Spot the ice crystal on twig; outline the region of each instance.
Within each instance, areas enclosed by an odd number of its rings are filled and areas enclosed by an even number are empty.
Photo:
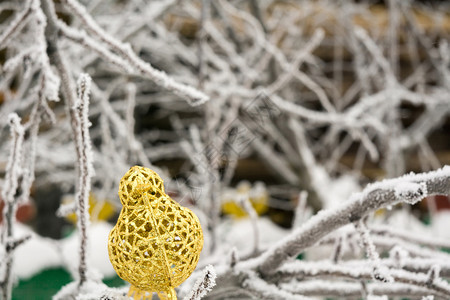
[[[204,269],[201,277],[197,280],[192,288],[191,292],[183,299],[186,300],[199,300],[203,298],[216,284],[215,280],[216,278],[216,274],[213,266],[209,265]]]

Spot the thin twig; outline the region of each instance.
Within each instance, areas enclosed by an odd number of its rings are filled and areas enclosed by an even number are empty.
[[[437,194],[446,195],[450,187],[450,167],[448,166],[433,172],[418,174],[413,174],[390,180],[386,180],[369,186],[361,193],[353,195],[352,199],[337,208],[328,210],[318,214],[312,218],[300,228],[271,248],[257,260],[257,267],[262,275],[275,273],[277,268],[289,258],[293,258],[306,248],[311,246],[317,242],[320,238],[333,231],[351,222],[354,222],[359,220],[370,212],[380,208],[395,204],[402,201],[406,201],[411,204],[421,200],[428,195],[435,195]]]
[[[12,287],[13,279],[12,275],[13,259],[13,250],[16,248],[11,246],[13,242],[14,234],[14,226],[18,200],[15,196],[19,183],[19,176],[21,175],[22,149],[25,131],[23,125],[22,127],[20,117],[14,113],[9,116],[10,129],[12,141],[10,151],[5,177],[4,184],[2,191],[2,198],[5,203],[5,207],[3,209],[3,224],[1,232],[1,240],[0,247],[5,247],[4,252],[2,251],[5,256],[0,259],[5,262],[0,267],[3,269],[0,273],[2,275],[0,279],[1,299],[7,300],[11,299]]]
[[[216,276],[216,274],[213,266],[211,265],[207,265],[209,266],[206,266],[201,277],[196,281],[192,289],[188,295],[184,298],[182,299],[187,300],[199,300],[203,298],[216,284],[215,280]]]
[[[38,1],[34,0],[29,0],[25,5],[25,9],[19,13],[17,15],[7,28],[3,30],[3,32],[0,36],[0,49],[6,47],[9,40],[19,31],[26,25],[32,15],[33,11],[36,10],[37,4],[38,6]]]
[[[75,109],[77,113],[78,123],[80,127],[78,131],[79,135],[77,136],[79,148],[81,155],[78,162],[80,174],[77,196],[77,209],[78,221],[77,225],[80,232],[80,261],[78,269],[79,279],[80,286],[88,280],[88,266],[87,262],[88,240],[88,236],[87,232],[89,224],[89,197],[91,186],[91,177],[93,176],[93,172],[91,142],[89,132],[90,123],[88,117],[89,98],[91,79],[88,74],[81,74],[78,80],[77,86],[78,94],[77,102],[75,104]]]
[[[147,62],[142,60],[134,53],[129,44],[124,44],[103,30],[92,18],[83,6],[75,0],[63,0],[62,2],[70,8],[72,13],[76,15],[80,20],[85,28],[93,35],[97,37],[102,42],[109,46],[119,55],[129,63],[137,70],[159,85],[174,92],[180,96],[187,98],[191,105],[199,105],[209,100],[208,96],[192,87],[180,83],[171,78],[164,72],[156,69]]]

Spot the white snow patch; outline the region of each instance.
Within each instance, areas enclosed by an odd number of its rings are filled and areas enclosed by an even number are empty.
[[[388,300],[388,297],[385,295],[377,296],[379,295],[368,295],[367,298],[367,300]]]
[[[343,175],[338,178],[332,179],[328,178],[329,182],[322,182],[320,190],[323,190],[323,194],[322,197],[325,201],[324,205],[324,209],[334,208],[349,200],[354,193],[360,192],[361,188],[357,180],[354,176],[348,175]],[[326,189],[323,189],[323,185],[327,187]]]
[[[78,267],[79,236],[77,231],[67,238],[58,241],[36,235],[30,228],[17,222],[15,236],[18,238],[27,235],[32,235],[31,239],[20,245],[14,253],[15,256],[13,270],[15,275],[20,279],[27,279],[37,274],[46,269],[65,266],[71,272],[75,271]],[[109,260],[108,250],[107,245],[109,233],[113,226],[105,222],[91,223],[88,233],[89,238],[88,264],[91,266],[92,274],[95,278],[108,277],[114,277],[116,274]]]
[[[93,270],[99,271],[104,277],[112,277],[116,274],[109,260],[108,249],[108,236],[113,226],[105,222],[97,222],[90,225],[88,232],[89,237],[88,264]],[[62,241],[62,246],[64,261],[68,266],[69,270],[77,270],[79,259],[78,251],[79,253],[79,235],[76,231],[69,237]]]
[[[450,239],[450,211],[448,210],[443,210],[445,211],[440,211],[433,215],[432,218],[431,226],[432,230],[435,234],[429,236],[436,236],[441,238]]]
[[[239,253],[249,253],[253,246],[253,231],[250,219],[240,219],[236,220],[230,220],[230,222],[221,223],[217,233],[224,239],[223,244],[225,244],[236,247]],[[257,227],[260,233],[259,238],[260,236],[259,245],[261,249],[263,249],[269,246],[274,245],[272,244],[288,235],[290,231],[282,228],[273,223],[272,221],[264,217],[257,218]]]
[[[391,216],[386,220],[387,225],[393,229],[404,230],[409,232],[413,232],[418,235],[423,236],[430,236],[431,232],[430,233],[430,228],[425,225],[413,215],[408,212],[409,211],[403,210],[398,210],[393,212]],[[384,220],[379,219],[375,219],[376,223],[382,222]]]
[[[13,269],[16,276],[20,279],[27,279],[31,277],[45,269],[60,266],[62,263],[61,255],[58,249],[58,242],[38,236],[31,229],[20,223],[16,223],[15,228],[15,237],[21,237],[25,235],[32,235],[32,238],[18,247],[14,253],[14,262]]]

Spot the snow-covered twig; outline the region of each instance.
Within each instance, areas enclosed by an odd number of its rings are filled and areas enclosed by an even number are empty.
[[[28,199],[36,168],[36,191],[44,184],[77,191],[86,204],[86,181],[73,181],[73,168],[78,172],[76,178],[86,177],[84,143],[79,137],[88,133],[79,114],[74,75],[87,71],[94,79],[90,118],[95,121],[91,132],[98,176],[91,178],[96,199],[111,201],[115,207],[119,205],[114,187],[122,171],[137,162],[164,174],[167,191],[173,193],[175,201],[185,198],[195,188],[203,194],[193,194],[189,202],[205,221],[205,245],[210,242],[209,252],[203,252],[201,264],[214,263],[218,274],[217,286],[204,297],[218,299],[235,297],[298,298],[303,286],[306,296],[323,296],[332,291],[344,297],[409,296],[416,298],[426,295],[448,298],[446,287],[440,280],[450,276],[449,254],[439,251],[439,247],[448,248],[448,242],[370,225],[359,230],[371,259],[364,259],[359,251],[344,252],[355,243],[359,233],[336,230],[346,224],[358,223],[371,211],[400,202],[413,204],[430,194],[448,194],[448,179],[434,180],[426,175],[416,175],[372,185],[348,201],[337,178],[350,172],[354,184],[366,181],[367,161],[391,175],[407,168],[416,168],[407,157],[418,155],[422,171],[439,168],[443,157],[433,149],[430,137],[449,115],[449,49],[444,35],[428,28],[441,23],[442,11],[424,10],[431,22],[422,28],[413,3],[390,1],[387,13],[389,28],[368,27],[377,16],[366,3],[318,1],[291,2],[287,5],[274,1],[156,1],[143,6],[140,0],[122,2],[65,0],[55,3],[49,0],[0,3],[0,11],[10,10],[14,13],[1,24],[0,47],[6,47],[6,61],[1,78],[0,135],[6,136],[6,116],[15,111],[26,120],[22,168],[19,199]],[[232,222],[221,218],[220,194],[241,177],[241,170],[257,170],[260,162],[268,165],[263,174],[253,173],[290,188],[282,191],[282,198],[291,199],[301,190],[309,191],[309,205],[319,212],[332,199],[337,208],[325,211],[295,227],[294,233],[278,243],[264,243],[269,234],[250,231],[246,243],[254,238],[258,253],[238,259],[236,249],[228,262],[230,245],[220,232]],[[304,264],[305,274],[300,282],[281,272],[293,262],[289,260],[310,246],[329,251],[326,261],[316,274],[311,265]],[[96,291],[87,295],[89,284],[79,287],[76,281],[58,296],[88,299],[118,295]],[[374,264],[387,267],[397,283],[371,282]],[[43,102],[37,106],[35,91],[48,100],[57,100],[60,90],[68,112],[64,115],[61,104]],[[40,115],[52,115],[59,126],[39,128]],[[171,158],[170,175],[154,165]],[[264,119],[262,108],[277,110],[279,115]],[[252,211],[253,229],[266,222]],[[76,159],[66,145],[70,142],[70,129],[76,148]],[[0,146],[0,161],[7,161],[7,145]],[[189,104],[198,104],[212,98],[201,107],[191,107],[174,94],[187,98]],[[74,206],[61,206],[60,212],[82,212]],[[166,120],[179,117],[179,126],[166,127]],[[247,105],[256,103],[258,109],[254,115],[248,116]],[[390,251],[390,258],[378,258],[374,246],[380,251]],[[315,285],[319,276],[336,285]],[[412,70],[399,69],[410,57]],[[170,181],[171,176],[187,179],[187,183]],[[292,202],[284,201],[283,209],[292,210]],[[305,252],[306,260],[322,251]],[[441,172],[434,177],[448,178],[448,171]],[[55,7],[64,14],[64,21],[56,15]],[[301,200],[297,210],[304,210],[306,202]],[[400,24],[406,33],[399,39]],[[361,274],[361,278],[349,273],[350,269]],[[199,82],[201,91],[190,88]],[[39,158],[34,166],[34,151]],[[323,173],[323,161],[329,174]],[[432,271],[436,264],[441,272]]]
[[[311,299],[304,296],[291,293],[280,289],[275,285],[269,283],[260,278],[254,273],[248,274],[248,279],[243,280],[242,286],[247,289],[256,297],[260,299],[275,299],[298,300],[306,300]]]
[[[88,275],[87,253],[88,243],[88,237],[87,232],[89,224],[89,198],[91,187],[91,179],[94,174],[90,135],[89,132],[90,122],[88,118],[89,101],[91,86],[91,77],[87,74],[81,74],[77,82],[78,97],[74,107],[77,115],[77,122],[80,126],[77,136],[80,156],[78,163],[80,174],[77,195],[77,211],[78,221],[77,226],[80,232],[80,261],[78,269],[79,281],[80,286],[89,280]]]
[[[448,249],[449,247],[448,243],[445,239],[435,238],[432,239],[421,236],[414,236],[404,231],[390,228],[384,226],[374,225],[370,231],[374,244],[384,250],[390,250],[396,247],[401,247],[403,252],[404,250],[411,255],[424,258],[437,258],[445,260],[450,258],[448,254],[440,251],[436,251],[436,249],[443,248]],[[319,243],[320,245],[327,244],[334,244],[342,232],[337,235],[330,235],[322,239]],[[346,239],[351,240],[354,238],[354,232],[347,231],[345,234]]]
[[[92,18],[83,6],[75,0],[65,0],[61,2],[70,7],[71,12],[75,14],[90,33],[112,48],[117,54],[130,63],[132,67],[140,73],[146,76],[157,84],[169,90],[173,91],[177,94],[188,99],[191,105],[199,105],[209,100],[208,96],[192,87],[180,83],[169,77],[165,72],[157,70],[148,63],[143,61],[134,53],[129,44],[123,44],[103,30]]]
[[[301,191],[298,196],[298,201],[295,210],[294,218],[292,228],[297,228],[301,226],[306,220],[305,220],[307,205],[308,192],[306,191]]]
[[[437,237],[429,237],[422,235],[413,234],[408,231],[399,229],[384,225],[371,225],[370,228],[370,233],[375,234],[381,236],[389,236],[398,238],[411,243],[425,246],[433,248],[443,248],[450,249],[450,242],[446,239],[441,238]]]
[[[21,174],[22,152],[23,142],[24,138],[25,130],[21,123],[21,119],[16,113],[9,115],[9,123],[11,128],[10,130],[12,141],[12,145],[10,149],[9,157],[6,169],[4,184],[2,191],[2,198],[7,204],[12,204],[16,201],[14,196],[18,187],[19,178]]]
[[[61,80],[61,85],[62,93],[65,99],[66,105],[66,110],[69,116],[72,132],[72,136],[74,140],[77,154],[77,158],[81,158],[81,153],[79,152],[80,146],[76,144],[78,143],[77,134],[78,136],[77,130],[81,127],[77,123],[77,118],[75,110],[73,108],[75,104],[76,100],[75,86],[65,59],[61,53],[58,38],[58,18],[57,18],[53,1],[47,0],[42,0],[41,5],[42,10],[47,20],[47,25],[45,29],[45,35],[47,47],[52,50],[47,52],[50,63],[54,65]]]
[[[365,223],[364,219],[355,222],[355,227],[360,236],[361,242],[364,248],[365,248],[366,254],[373,264],[373,279],[383,282],[393,282],[393,279],[389,273],[386,267],[381,264],[378,252],[376,251],[374,243],[370,237],[369,232]]]
[[[9,157],[5,177],[4,184],[2,190],[2,198],[5,203],[2,213],[3,215],[3,225],[1,229],[0,245],[1,249],[1,259],[3,263],[0,265],[1,271],[0,283],[1,293],[1,298],[5,300],[11,299],[13,276],[12,272],[13,262],[13,252],[15,248],[11,246],[17,242],[13,240],[14,236],[14,226],[18,200],[15,196],[19,183],[19,178],[21,174],[22,150],[25,130],[21,123],[20,117],[16,113],[9,115],[10,130],[12,139]]]
[[[229,257],[229,264],[231,268],[235,268],[234,267],[239,260],[239,256],[236,247],[233,247],[230,252]]]
[[[343,246],[344,237],[342,236],[340,236],[336,241],[335,246],[334,244],[334,249],[332,257],[332,261],[337,264],[340,260],[342,255],[343,249],[342,250]]]
[[[313,297],[341,297],[347,299],[357,299],[361,298],[361,288],[359,283],[347,282],[332,282],[325,280],[310,280],[302,282],[298,282],[294,285],[281,285],[281,287],[292,293]],[[370,290],[372,295],[387,295],[412,298],[419,297],[432,293],[433,292],[425,288],[402,283],[392,283],[388,284],[376,283],[371,283],[367,285],[367,289]]]
[[[405,200],[409,203],[420,200],[428,195],[433,195],[437,194],[446,195],[450,187],[450,165],[439,170],[427,173],[417,174],[410,174],[394,179],[382,181],[368,186],[363,192],[354,195],[352,199],[335,209],[331,209],[323,212],[316,215],[289,236],[263,254],[259,261],[258,268],[262,274],[270,274],[276,272],[277,268],[286,260],[299,254],[302,250],[315,244],[320,238],[342,226],[352,222],[358,221],[370,212],[380,208],[395,204]],[[406,195],[408,198],[401,198]],[[425,191],[422,187],[426,187]]]
[[[428,277],[426,282],[426,286],[430,288],[431,288],[434,286],[435,282],[439,280],[439,277],[440,269],[439,265],[434,265],[429,271],[427,275]]]
[[[8,40],[10,39],[27,24],[27,22],[32,15],[38,4],[36,0],[28,0],[26,4],[24,10],[17,14],[17,16],[11,22],[8,27],[9,28],[4,29],[0,37],[0,50],[7,46]]]
[[[201,277],[196,281],[189,294],[184,298],[182,299],[187,300],[199,300],[203,298],[215,285],[216,274],[213,266],[211,265],[207,265],[209,266],[206,266]]]
[[[206,38],[206,32],[205,28],[209,18],[210,10],[210,1],[206,0],[201,0],[201,9],[200,28],[198,31],[197,41],[198,49],[198,88],[202,89],[206,75],[206,61],[204,57],[204,46]]]
[[[120,69],[128,73],[133,73],[133,70],[129,64],[123,59],[117,55],[113,53],[103,45],[97,42],[92,38],[84,32],[79,31],[67,25],[63,22],[59,21],[58,23],[58,27],[63,35],[65,37],[69,40],[82,45],[98,54],[101,58],[112,64],[117,66]]]
[[[259,238],[260,234],[259,233],[257,219],[258,219],[258,215],[256,211],[252,205],[248,196],[249,195],[239,195],[238,203],[250,217],[252,229],[253,231],[253,246],[252,253],[256,255],[258,253],[259,249]]]
[[[314,277],[319,277],[340,278],[358,280],[358,281],[362,279],[369,280],[373,278],[373,268],[366,264],[358,266],[360,267],[351,266],[337,265],[327,261],[328,262],[310,262],[306,263],[298,262],[294,262],[286,265],[280,268],[277,275],[285,280],[289,280],[295,277],[302,279]],[[432,285],[428,284],[431,276],[423,273],[415,273],[403,270],[390,269],[389,272],[393,279],[393,282],[399,283],[410,284],[426,288],[432,290],[436,293],[443,296],[448,297],[450,296],[450,285],[446,282],[442,280],[436,280]]]
[[[38,94],[38,99],[35,103],[28,122],[24,126],[29,132],[29,147],[26,152],[23,158],[25,169],[24,167],[21,187],[22,191],[20,202],[21,201],[25,202],[29,200],[30,190],[35,178],[35,165],[36,155],[37,139],[40,123],[42,118],[42,114],[46,113],[53,122],[54,116],[48,106],[45,92],[46,88],[46,76],[43,72],[41,76]]]

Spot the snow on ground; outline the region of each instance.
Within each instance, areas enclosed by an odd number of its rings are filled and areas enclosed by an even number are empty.
[[[108,249],[107,245],[108,241],[108,236],[113,226],[105,222],[97,222],[91,224],[88,231],[89,237],[88,264],[90,268],[99,272],[105,277],[111,277],[116,274],[109,260]],[[67,238],[63,240],[61,244],[64,261],[70,270],[74,270],[78,267],[79,255],[78,256],[79,248],[79,235],[75,232]]]
[[[433,217],[431,224],[431,227],[434,233],[434,235],[429,235],[432,236],[436,236],[441,238],[450,239],[450,211],[448,210],[443,210],[445,211],[440,211],[436,213]]]
[[[356,177],[348,174],[333,179],[328,176],[323,168],[316,168],[315,173],[315,181],[317,182],[318,188],[317,190],[321,193],[321,197],[324,201],[323,206],[324,209],[328,209],[336,207],[340,205],[344,202],[350,199],[352,194],[360,192],[361,188]]]
[[[65,267],[70,271],[76,270],[79,257],[78,253],[79,237],[76,231],[66,238],[59,241],[41,237],[32,232],[32,230],[19,222],[16,226],[16,236],[20,237],[31,233],[32,238],[19,247],[15,253],[14,268],[15,275],[20,279],[26,279],[31,277],[46,269],[56,267]],[[100,273],[101,277],[112,277],[116,274],[109,260],[107,245],[108,235],[113,226],[105,222],[91,223],[88,233],[89,235],[89,243],[88,262],[92,269]]]
[[[241,253],[249,253],[252,249],[254,236],[251,221],[248,217],[243,219],[231,220],[228,222],[224,222],[219,226],[218,233],[223,238],[223,244],[229,245],[231,251],[231,247],[235,247]],[[275,242],[285,237],[290,231],[282,228],[273,223],[271,220],[265,217],[261,217],[257,219],[257,225],[259,232],[259,245],[261,249],[267,248]]]
[[[58,249],[58,242],[53,240],[41,237],[33,232],[32,230],[23,224],[17,223],[15,226],[15,236],[20,237],[31,234],[32,238],[21,245],[17,249],[14,253],[14,263],[13,268],[17,277],[21,279],[27,279],[31,277],[45,269],[60,266],[62,265],[62,258],[59,250]]]
[[[427,236],[432,236],[431,228],[427,226],[409,212],[408,210],[403,209],[401,210],[397,210],[392,213],[386,221],[386,225],[394,229],[401,230],[409,232],[414,232],[415,234]],[[379,219],[380,222],[384,224],[383,219]]]

